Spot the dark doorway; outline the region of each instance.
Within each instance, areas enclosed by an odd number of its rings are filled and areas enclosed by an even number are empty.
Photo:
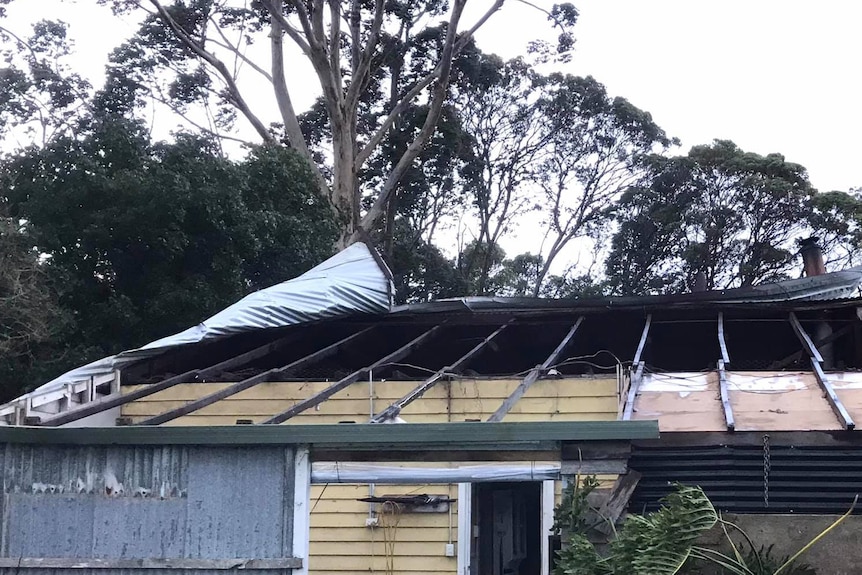
[[[541,482],[518,482],[514,483],[482,483],[473,485],[473,521],[475,538],[473,552],[471,575],[541,575]]]

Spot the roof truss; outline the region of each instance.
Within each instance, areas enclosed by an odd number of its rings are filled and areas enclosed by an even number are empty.
[[[853,430],[855,427],[855,423],[840,400],[822,368],[823,359],[819,351],[799,321],[795,313],[791,312],[789,316],[789,320],[798,338],[809,355],[816,380],[823,391],[826,399],[839,421],[847,430]]]
[[[144,386],[126,394],[116,395],[94,403],[86,405],[73,411],[64,412],[43,421],[40,425],[51,426],[60,426],[137,400],[170,388],[179,384],[214,376],[228,370],[240,367],[265,356],[286,346],[293,342],[300,336],[296,332],[279,339],[200,370],[191,370],[156,383]]]
[[[563,339],[546,359],[543,363],[530,370],[529,374],[525,377],[515,390],[507,397],[499,408],[489,417],[488,422],[499,422],[507,415],[514,405],[538,379],[542,375],[548,372],[551,366],[555,364],[562,353],[569,344],[583,321],[585,317],[581,316],[571,328]]]
[[[219,401],[279,376],[287,376],[337,353],[348,345],[366,335],[374,329],[373,326],[361,330],[323,348],[282,367],[274,368],[250,377],[204,397],[140,422],[139,425],[158,425],[191,413]]]
[[[381,358],[369,366],[356,371],[338,381],[316,394],[305,400],[299,402],[290,408],[264,421],[263,424],[279,424],[323,402],[333,395],[377,369],[381,367],[400,360],[406,356],[417,347],[439,333],[442,328],[442,324],[433,327],[391,353]]]
[[[633,361],[632,366],[633,371],[630,379],[630,383],[627,395],[625,407],[622,420],[630,420],[633,414],[634,404],[643,376],[645,362],[641,359],[646,345],[652,320],[652,314],[648,314],[645,323]]]
[[[370,423],[379,423],[393,419],[399,415],[403,408],[421,397],[442,379],[451,374],[457,374],[464,369],[470,360],[489,345],[495,338],[514,322],[513,318],[506,323],[500,326],[482,341],[471,349],[452,364],[442,368],[421,383],[411,391],[371,418]]]

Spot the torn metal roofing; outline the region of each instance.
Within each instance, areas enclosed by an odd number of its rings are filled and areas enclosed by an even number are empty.
[[[388,312],[391,308],[393,291],[390,272],[373,248],[359,241],[299,277],[253,293],[197,325],[179,333],[152,342],[137,349],[124,351],[75,369],[64,374],[6,405],[61,389],[65,386],[93,378],[110,380],[114,371],[135,361],[156,356],[177,347],[209,341],[245,332],[290,326],[339,317]]]
[[[760,304],[769,305],[808,302],[820,302],[862,297],[862,266],[836,272],[756,286],[670,295],[608,297],[573,299],[551,299],[520,297],[467,297],[446,299],[427,303],[402,305],[393,309],[393,313],[477,312],[512,310],[536,311],[569,309],[574,310],[607,309],[698,308]]]

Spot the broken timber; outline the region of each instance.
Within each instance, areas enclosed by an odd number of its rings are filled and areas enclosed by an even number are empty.
[[[633,370],[627,395],[625,407],[622,420],[630,420],[633,414],[634,404],[641,382],[643,375],[645,364],[641,359],[647,340],[652,319],[652,314],[647,315],[647,316],[640,340],[632,364]]]
[[[846,430],[851,431],[855,429],[855,423],[838,397],[837,394],[823,371],[822,366],[813,357],[811,360],[812,368],[815,374],[815,378],[823,391],[826,399],[835,414]]]
[[[403,358],[424,342],[438,333],[443,328],[440,324],[428,330],[393,352],[378,360],[369,366],[356,371],[309,398],[299,402],[290,408],[262,422],[264,424],[279,424],[323,402],[336,393],[357,381],[374,370]]]
[[[730,363],[730,358],[727,350],[727,346],[725,337],[724,322],[724,317],[723,312],[719,312],[718,317],[718,340],[721,352],[721,359],[725,364]]]
[[[798,338],[809,355],[816,380],[823,392],[826,400],[840,422],[846,430],[851,430],[855,429],[855,424],[852,418],[849,414],[823,371],[822,366],[823,358],[807,333],[802,326],[795,314],[796,313],[790,312],[789,319]]]
[[[604,520],[596,529],[608,535],[613,535],[613,525],[617,523],[625,511],[628,506],[629,501],[637,486],[642,476],[642,474],[634,470],[628,470],[628,472],[618,476],[607,499],[602,505],[596,513]]]
[[[393,419],[399,415],[403,408],[421,397],[443,378],[451,374],[458,374],[474,356],[484,349],[502,332],[516,320],[512,319],[500,326],[482,341],[453,363],[439,370],[401,398],[393,403],[370,419],[370,423],[379,423]]]
[[[272,377],[288,375],[333,355],[340,351],[347,345],[370,332],[374,327],[372,326],[361,330],[334,343],[284,366],[268,370],[231,385],[204,397],[163,413],[139,422],[138,425],[158,425],[175,419],[193,412],[264,382],[269,381]]]
[[[64,412],[42,421],[40,425],[47,426],[60,426],[131,402],[159,392],[179,384],[213,376],[227,370],[242,366],[265,356],[295,340],[298,334],[292,334],[276,341],[261,346],[203,369],[197,370],[191,370],[156,383],[143,386],[127,394],[111,396],[97,402],[90,403],[72,411]]]
[[[735,431],[735,422],[732,409],[729,398],[729,392],[727,382],[727,377],[725,367],[725,360],[721,359],[717,362],[718,375],[719,379],[720,397],[726,424],[727,431]]]
[[[545,374],[556,361],[569,344],[585,317],[580,316],[563,339],[546,359],[543,363],[533,368],[523,380],[504,401],[500,407],[488,418],[487,422],[499,422],[507,415],[514,405],[538,379],[541,375]]]

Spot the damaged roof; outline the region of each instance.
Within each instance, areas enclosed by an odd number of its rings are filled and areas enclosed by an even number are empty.
[[[232,381],[252,385],[273,378],[340,381],[374,369],[374,376],[421,380],[462,360],[465,373],[492,376],[525,373],[548,358],[548,353],[564,340],[570,356],[592,356],[596,361],[558,366],[563,375],[579,375],[591,369],[608,370],[642,361],[655,371],[686,371],[713,368],[719,353],[714,325],[721,321],[732,343],[735,369],[767,369],[789,356],[792,360],[782,367],[799,369],[806,357],[793,355],[800,349],[786,314],[798,312],[800,322],[812,324],[827,309],[838,326],[857,321],[856,309],[861,303],[862,267],[822,275],[751,287],[675,295],[570,299],[470,297],[393,307],[391,275],[372,247],[358,242],[300,277],[252,294],[191,329],[68,372],[31,393],[0,407],[0,420],[49,402],[71,405],[69,398],[89,395],[91,403],[120,395],[119,384],[154,383],[153,389],[185,381]],[[862,361],[846,341],[835,343],[846,365],[862,369]],[[653,324],[647,349],[644,322]],[[676,353],[681,344],[687,353]]]

